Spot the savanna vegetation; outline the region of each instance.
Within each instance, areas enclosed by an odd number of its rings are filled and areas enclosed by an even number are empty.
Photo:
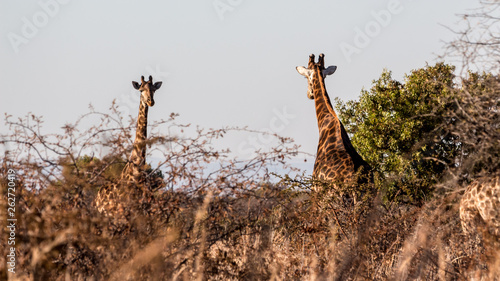
[[[472,238],[461,231],[457,204],[468,183],[478,177],[499,175],[500,137],[499,119],[500,83],[497,64],[491,64],[498,53],[498,33],[493,33],[499,21],[491,15],[492,4],[498,10],[499,3],[484,2],[483,9],[465,19],[468,27],[458,32],[459,38],[448,45],[448,51],[464,59],[459,71],[452,64],[440,63],[409,71],[402,82],[393,78],[390,71],[384,71],[356,101],[336,101],[336,109],[357,150],[374,170],[374,182],[363,200],[353,201],[346,194],[360,187],[351,185],[317,192],[311,191],[312,179],[287,163],[301,152],[291,139],[277,135],[240,128],[201,129],[177,123],[175,113],[169,119],[155,122],[149,126],[148,153],[162,156],[160,163],[149,164],[147,181],[129,188],[144,190],[140,197],[129,197],[125,203],[128,211],[125,217],[104,216],[92,205],[99,188],[117,182],[132,147],[135,120],[122,115],[114,103],[108,112],[97,112],[92,109],[72,124],[66,124],[60,134],[44,134],[42,118],[31,114],[18,118],[6,115],[5,124],[11,133],[0,136],[7,151],[0,161],[1,219],[3,226],[9,217],[8,202],[9,184],[15,186],[15,237],[16,275],[6,271],[10,245],[0,242],[0,279],[21,280],[462,280],[497,280],[500,275],[500,240],[481,230]],[[273,148],[256,152],[252,159],[241,160],[217,144],[221,139],[243,131],[276,139]],[[497,39],[483,36],[474,42],[474,21],[478,21]],[[2,226],[0,233],[3,242],[11,234],[11,229]]]

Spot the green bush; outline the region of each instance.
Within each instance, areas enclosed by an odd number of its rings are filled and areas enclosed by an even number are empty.
[[[452,110],[456,107],[452,101],[455,94],[457,86],[454,82],[454,67],[443,63],[415,70],[405,77],[404,82],[400,82],[392,78],[390,71],[384,71],[378,79],[373,81],[373,87],[369,90],[362,90],[359,100],[344,102],[336,99],[336,107],[348,133],[352,135],[352,142],[362,156],[375,170],[382,179],[387,199],[419,202],[431,195],[432,187],[442,175],[446,168],[454,164],[454,159],[460,150],[460,145],[454,135],[448,133],[442,128],[443,124],[451,121],[446,119],[446,112]]]

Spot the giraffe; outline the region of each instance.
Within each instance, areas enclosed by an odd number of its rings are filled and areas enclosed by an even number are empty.
[[[103,213],[112,213],[123,208],[117,201],[129,190],[124,191],[124,187],[128,187],[139,184],[144,183],[145,179],[146,151],[147,127],[148,109],[155,105],[154,94],[162,85],[161,81],[154,83],[151,75],[146,82],[143,75],[141,76],[141,84],[132,80],[133,87],[141,92],[140,101],[139,112],[137,121],[136,134],[131,155],[121,173],[120,179],[118,183],[108,187],[101,188],[98,193],[95,204],[99,212]]]
[[[481,228],[495,236],[500,240],[500,174],[492,177],[485,177],[476,180],[469,185],[460,202],[459,208],[460,210],[460,218],[463,231],[467,234],[472,234],[476,232],[477,228]]]
[[[312,53],[309,58],[308,67],[298,66],[296,68],[299,73],[307,78],[308,82],[308,88],[307,97],[315,101],[316,114],[319,132],[319,139],[316,158],[313,171],[313,179],[323,182],[346,182],[356,177],[356,173],[360,172],[364,175],[357,179],[362,183],[372,180],[371,175],[371,169],[368,163],[364,161],[352,145],[348,135],[345,130],[343,125],[337,116],[332,106],[325,87],[325,77],[332,74],[336,71],[337,67],[335,66],[324,67],[324,54],[320,54],[318,63],[315,63],[315,57]],[[316,185],[312,188],[317,190]]]

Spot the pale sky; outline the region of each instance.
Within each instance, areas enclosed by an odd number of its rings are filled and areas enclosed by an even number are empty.
[[[89,102],[98,110],[107,111],[113,99],[132,114],[137,115],[138,95],[132,88],[131,81],[152,74],[155,80],[163,80],[163,85],[155,95],[156,104],[149,112],[150,120],[167,119],[171,112],[180,113],[179,121],[204,127],[245,126],[258,130],[270,130],[294,139],[307,152],[314,154],[317,146],[318,132],[313,102],[306,97],[307,82],[294,68],[299,65],[307,65],[309,53],[325,53],[326,65],[338,65],[337,73],[327,78],[327,89],[331,98],[339,97],[345,101],[358,98],[361,88],[370,88],[372,80],[378,78],[384,68],[391,69],[398,80],[413,69],[434,63],[443,50],[443,40],[453,39],[453,34],[442,25],[453,27],[461,18],[457,15],[477,6],[477,1],[453,0],[432,1],[390,0],[337,1],[327,0],[250,1],[242,0],[143,1],[50,0],[28,1],[5,0],[0,2],[0,75],[1,93],[0,112],[20,116],[30,112],[44,116],[46,133],[62,133],[60,127],[87,112]],[[223,140],[223,145],[244,156],[249,147],[241,144],[247,140],[243,137],[238,140]],[[2,119],[0,132],[5,133],[6,129]]]

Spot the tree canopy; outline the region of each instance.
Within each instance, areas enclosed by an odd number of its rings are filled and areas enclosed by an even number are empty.
[[[424,199],[430,195],[434,185],[443,175],[444,171],[461,165],[461,159],[467,156],[464,150],[464,138],[456,133],[456,124],[467,121],[460,108],[463,98],[471,95],[463,93],[478,92],[480,97],[484,91],[485,82],[491,75],[470,73],[469,78],[458,83],[454,73],[455,67],[440,62],[434,65],[411,71],[401,82],[394,79],[390,71],[384,70],[379,78],[373,81],[371,89],[362,91],[358,100],[343,102],[337,98],[336,105],[339,115],[352,139],[354,145],[367,162],[377,171],[388,199],[402,199],[415,202]]]

